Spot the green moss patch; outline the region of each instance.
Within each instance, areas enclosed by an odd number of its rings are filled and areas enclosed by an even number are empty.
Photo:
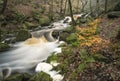
[[[16,41],[23,41],[31,37],[31,35],[29,31],[25,30],[19,30],[16,36]]]
[[[0,52],[2,52],[8,50],[10,47],[8,44],[4,43],[0,43]]]
[[[41,72],[32,77],[29,81],[52,81],[54,80],[50,77],[51,76],[43,72]]]

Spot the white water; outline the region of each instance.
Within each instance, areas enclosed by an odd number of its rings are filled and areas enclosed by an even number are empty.
[[[56,30],[62,30],[69,26],[68,23],[64,23],[63,24],[64,20],[63,20],[53,23],[53,28],[49,29],[45,29],[33,32],[32,31],[32,35],[35,37],[39,37],[37,38],[31,38],[25,41],[17,43],[13,45],[16,49],[1,53],[0,56],[0,74],[1,74],[0,76],[2,76],[2,71],[5,70],[3,69],[8,70],[7,74],[4,76],[7,77],[13,72],[25,72],[30,73],[32,68],[33,68],[39,63],[47,59],[47,57],[51,55],[52,52],[57,52],[55,51],[59,50],[58,53],[62,52],[60,48],[56,49],[60,44],[60,41],[53,38],[55,37],[52,37],[52,32]]]

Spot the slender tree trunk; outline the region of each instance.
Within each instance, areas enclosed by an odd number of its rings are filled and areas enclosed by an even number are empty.
[[[70,15],[72,19],[72,25],[76,25],[75,21],[73,17],[72,7],[71,0],[68,0],[70,12]]]
[[[61,0],[60,3],[60,14],[62,14],[63,10],[63,0]]]
[[[85,6],[86,6],[88,1],[86,0],[81,0],[82,8],[81,7],[81,12],[84,12]]]
[[[77,14],[79,10],[79,0],[77,2]]]
[[[107,12],[108,0],[105,0],[105,14]]]
[[[93,14],[92,5],[92,1],[90,0],[90,10],[91,14]]]
[[[50,3],[50,4],[49,10],[50,20],[53,21],[53,0],[51,0]]]
[[[66,12],[67,2],[69,0],[66,0],[65,3],[64,14],[65,16]]]
[[[97,12],[97,16],[99,16],[100,12],[99,4],[99,0],[96,1]]]

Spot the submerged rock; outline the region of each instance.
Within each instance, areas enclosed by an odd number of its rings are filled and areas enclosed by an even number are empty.
[[[25,30],[22,30],[18,31],[18,32],[16,36],[16,41],[24,41],[29,38],[32,37],[31,33],[29,31]]]

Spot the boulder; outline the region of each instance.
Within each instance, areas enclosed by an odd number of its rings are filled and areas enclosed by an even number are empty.
[[[10,47],[8,44],[4,43],[0,43],[0,52],[7,51]]]
[[[120,16],[120,11],[113,11],[111,12],[110,12],[107,14],[108,18],[119,18]]]
[[[16,41],[24,41],[29,38],[32,37],[31,33],[29,31],[22,29],[24,30],[19,30],[16,36]]]
[[[34,29],[38,27],[38,24],[33,22],[27,22],[27,21],[24,23],[28,30],[29,29]]]
[[[40,25],[43,26],[48,26],[50,23],[50,19],[49,18],[45,16],[46,17],[41,17],[39,20]]]

